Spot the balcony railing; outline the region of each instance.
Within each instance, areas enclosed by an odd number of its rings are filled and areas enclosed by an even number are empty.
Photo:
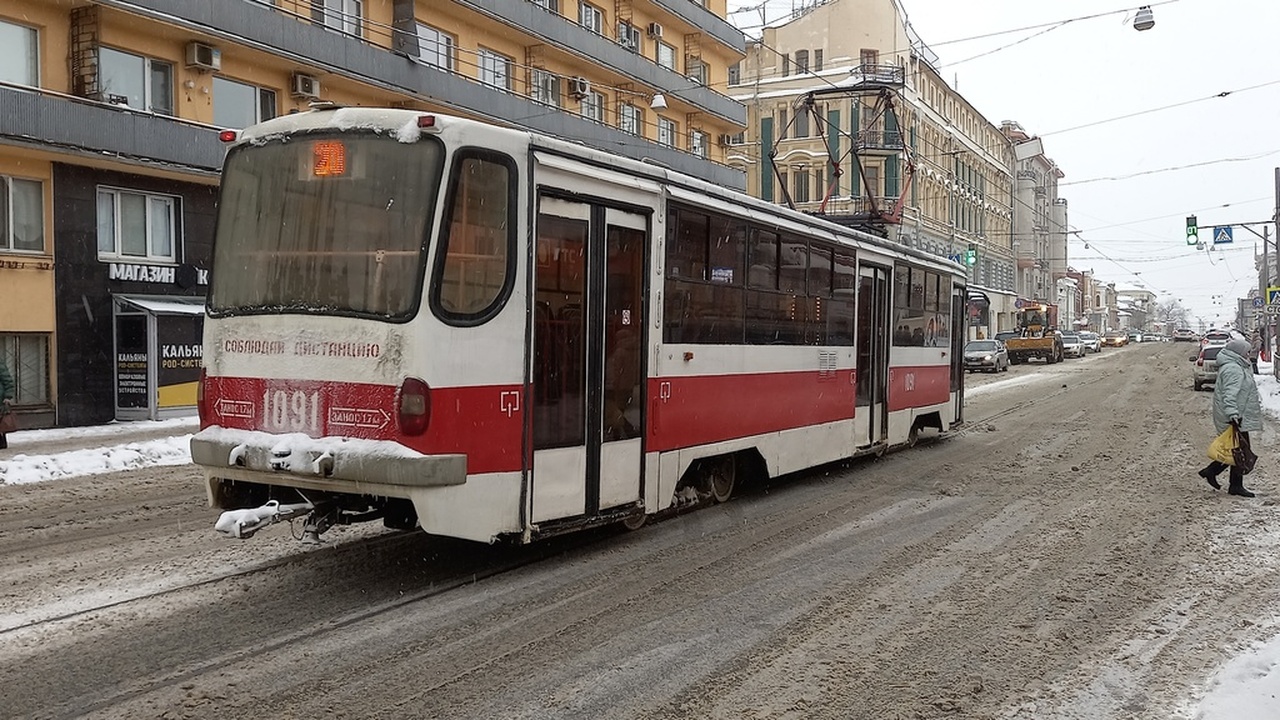
[[[905,84],[905,68],[895,65],[873,64],[863,64],[853,68],[850,72],[850,78],[856,84],[868,84],[901,86]]]
[[[853,140],[855,148],[860,149],[888,150],[897,151],[905,149],[902,133],[897,131],[865,130],[859,130],[854,136]]]

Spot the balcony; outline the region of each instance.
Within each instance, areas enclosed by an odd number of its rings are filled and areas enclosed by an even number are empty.
[[[892,153],[900,152],[905,150],[903,135],[900,131],[867,130],[861,130],[855,133],[853,140],[853,145],[856,150],[863,151],[874,151]]]
[[[844,86],[861,89],[879,89],[884,88],[901,89],[905,84],[905,70],[902,66],[879,64],[863,64],[853,68],[850,72],[849,82],[839,83]]]

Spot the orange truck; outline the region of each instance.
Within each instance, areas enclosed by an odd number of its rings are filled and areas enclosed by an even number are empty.
[[[1037,303],[1025,304],[1017,313],[1018,325],[1018,335],[1006,341],[1010,364],[1019,364],[1035,358],[1040,358],[1051,364],[1062,361],[1064,354],[1062,335],[1058,328],[1058,308],[1055,304]]]

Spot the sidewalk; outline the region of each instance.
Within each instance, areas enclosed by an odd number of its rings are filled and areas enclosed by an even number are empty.
[[[198,419],[193,416],[160,421],[115,422],[97,426],[28,430],[20,430],[7,436],[9,447],[0,451],[0,484],[20,484],[155,465],[172,465],[190,462],[189,436],[199,429]]]

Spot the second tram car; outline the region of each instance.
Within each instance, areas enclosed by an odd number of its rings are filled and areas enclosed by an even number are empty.
[[[853,456],[912,445],[925,427],[947,432],[962,421],[965,282],[960,265],[674,172],[554,138],[439,114],[387,109],[325,108],[272,120],[237,133],[229,131],[214,249],[200,396],[201,430],[191,439],[192,458],[206,473],[210,503],[224,511],[217,529],[242,538],[275,521],[305,515],[305,537],[315,540],[332,524],[381,518],[386,525],[485,542],[538,537],[609,522],[641,523],[646,516],[694,499],[725,501],[744,477],[788,473]]]

